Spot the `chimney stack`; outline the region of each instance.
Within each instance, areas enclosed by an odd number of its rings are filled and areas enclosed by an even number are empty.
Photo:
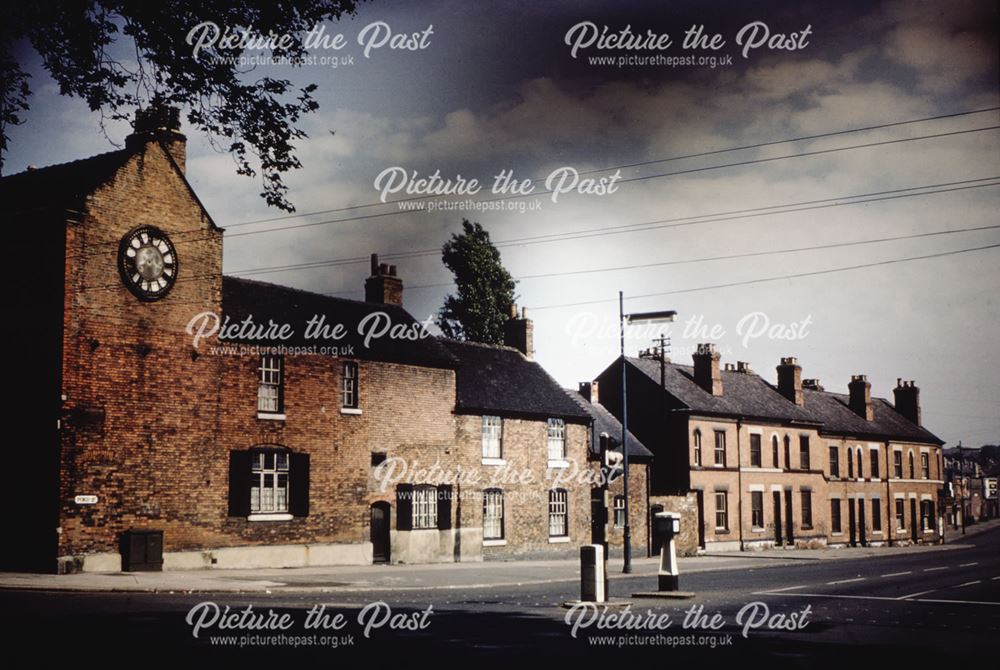
[[[813,378],[811,379],[806,379],[802,381],[802,385],[804,389],[808,389],[816,391],[824,391],[825,389],[821,384],[819,379]]]
[[[365,302],[383,304],[402,305],[403,285],[402,281],[396,274],[396,266],[378,262],[378,254],[371,254],[371,275],[365,280]]]
[[[742,361],[738,361],[736,371],[743,374],[752,374],[752,370],[751,365],[747,362]]]
[[[159,142],[170,155],[183,173],[186,168],[186,136],[180,132],[180,110],[175,107],[169,106],[161,101],[154,100],[147,109],[137,109],[133,133],[126,137],[126,148],[135,151],[140,149],[150,142]]]
[[[579,393],[592,404],[599,404],[599,385],[598,381],[593,381],[589,382],[579,382]]]
[[[715,396],[722,396],[723,388],[720,367],[720,355],[713,344],[709,343],[697,345],[697,351],[693,354],[694,370],[694,381],[705,390]]]
[[[522,307],[520,318],[518,317],[516,304],[511,304],[510,309],[510,317],[504,325],[504,344],[519,350],[529,360],[533,359],[533,322],[527,318],[527,309]]]
[[[872,421],[874,416],[870,390],[871,386],[867,379],[866,375],[853,375],[849,384],[849,405],[851,410],[867,421]]]
[[[921,413],[919,399],[919,389],[913,380],[905,381],[897,378],[897,385],[894,390],[895,404],[895,409],[902,415],[917,426],[921,426]]]
[[[804,402],[803,385],[801,377],[801,367],[798,363],[796,358],[792,357],[783,357],[776,369],[778,377],[778,390],[784,397],[798,406],[802,406]]]

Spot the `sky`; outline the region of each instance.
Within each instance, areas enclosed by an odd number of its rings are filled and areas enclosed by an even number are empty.
[[[829,391],[845,392],[852,374],[867,374],[874,395],[891,399],[897,377],[917,381],[925,426],[952,446],[1000,443],[998,327],[1000,323],[1000,131],[996,2],[488,2],[372,2],[324,30],[345,35],[341,51],[314,49],[315,62],[298,67],[265,64],[252,71],[318,85],[319,111],[301,121],[309,137],[296,145],[303,168],[286,176],[296,216],[266,207],[257,181],[236,175],[233,161],[189,127],[187,176],[225,235],[224,272],[360,300],[371,252],[398,266],[407,309],[421,321],[439,310],[452,278],[440,260],[440,247],[467,217],[488,229],[517,285],[518,302],[534,321],[536,359],[563,385],[571,387],[600,373],[618,354],[618,291],[624,292],[626,312],[676,309],[677,321],[669,326],[628,328],[625,353],[634,355],[668,330],[673,361],[688,364],[698,342],[715,342],[725,363],[745,361],[772,383],[780,357],[792,356]],[[34,91],[26,124],[12,129],[6,174],[113,150],[130,131],[125,122],[106,126],[79,100],[62,97],[32,52],[22,51]],[[376,189],[380,173],[480,180],[478,194],[428,198],[437,211],[416,211],[391,202],[408,196]],[[495,177],[505,171],[535,187],[533,193],[513,198],[491,192]],[[546,194],[546,177],[565,174],[565,194]],[[598,39],[599,34],[618,35],[628,26],[641,45]],[[366,51],[358,38],[382,38],[387,29],[397,39]],[[701,25],[701,44],[683,41]]]

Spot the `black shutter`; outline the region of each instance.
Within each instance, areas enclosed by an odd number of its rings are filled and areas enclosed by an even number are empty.
[[[446,530],[452,528],[451,519],[452,485],[440,485],[437,489],[437,496],[438,530]]]
[[[397,514],[396,512],[397,530],[404,531],[412,530],[412,508],[413,484],[398,484],[396,488]]]
[[[310,463],[308,454],[298,453],[289,453],[289,510],[293,516],[300,517],[309,516],[309,495]]]
[[[229,460],[228,517],[247,517],[250,513],[250,492],[252,463],[250,451],[230,451]]]

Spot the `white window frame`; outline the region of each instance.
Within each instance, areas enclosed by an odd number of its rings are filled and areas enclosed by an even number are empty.
[[[547,452],[549,461],[564,461],[566,458],[566,427],[564,419],[550,418],[547,421]]]
[[[839,498],[831,498],[830,523],[831,535],[843,534],[843,509],[842,500]],[[836,514],[834,514],[834,509],[836,509]]]
[[[694,450],[694,464],[699,467],[703,465],[702,442],[702,431],[696,428],[693,434]]]
[[[713,463],[715,467],[726,467],[726,432],[723,430],[714,430],[713,433],[714,442],[713,447]],[[721,463],[719,458],[721,453]]]
[[[750,492],[751,500],[751,525],[753,530],[764,530],[764,500],[763,502],[764,492],[761,490],[755,490]],[[753,504],[759,499],[760,504],[759,509]],[[755,518],[759,511],[759,523],[757,523],[758,519]]]
[[[277,415],[282,413],[283,360],[281,356],[276,354],[261,354],[258,367],[258,381],[257,410],[259,414]]]
[[[625,508],[625,499],[624,495],[616,495],[613,499],[613,512],[614,528],[624,528]]]
[[[483,493],[483,538],[485,542],[505,540],[504,507],[504,494],[502,489],[486,489]]]
[[[289,513],[289,490],[290,458],[288,452],[280,450],[258,450],[252,452],[250,503],[250,516]]]
[[[750,448],[750,466],[759,468],[763,467],[762,435],[758,433],[753,433],[749,435]],[[756,451],[754,447],[755,437],[756,439]],[[755,452],[756,454],[756,463],[754,462]]]
[[[715,491],[715,531],[729,530],[728,520],[729,522],[728,507],[728,491]],[[722,505],[719,504],[721,495]],[[720,518],[723,523],[720,525]]]
[[[343,362],[342,370],[341,389],[341,409],[355,410],[359,408],[359,367],[357,363],[352,361]]]
[[[413,487],[412,512],[412,530],[438,529],[438,513],[437,509],[438,491],[436,487],[428,485],[421,485]]]
[[[557,538],[568,537],[569,533],[568,524],[568,493],[566,489],[550,489],[548,505],[549,533],[549,538]]]
[[[503,418],[498,416],[482,415],[481,434],[482,456],[483,461],[498,461],[502,460],[503,454]]]

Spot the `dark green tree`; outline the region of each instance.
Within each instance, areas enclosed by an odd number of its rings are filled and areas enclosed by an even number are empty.
[[[501,263],[500,253],[492,243],[488,232],[479,224],[463,220],[461,234],[454,234],[442,247],[442,262],[454,275],[457,292],[447,296],[437,318],[437,323],[447,337],[491,344],[502,344],[504,340],[504,323],[508,320],[510,307],[515,301],[515,281]]]
[[[205,24],[206,35],[238,34],[252,29],[253,36],[289,35],[289,41],[270,51],[274,57],[294,60],[307,54],[302,41],[314,25],[355,12],[356,0],[203,0],[196,2],[113,0],[33,0],[26,2],[3,2],[0,11],[0,168],[7,148],[7,127],[22,123],[29,108],[30,88],[18,54],[33,47],[64,95],[82,98],[93,111],[100,111],[103,119],[127,119],[133,108],[147,106],[154,100],[186,109],[188,121],[207,135],[215,148],[232,153],[238,174],[253,177],[260,173],[263,197],[269,205],[294,212],[281,175],[300,166],[292,142],[307,135],[295,125],[303,115],[319,108],[313,97],[315,83],[296,90],[288,80],[253,76],[238,59],[249,50],[218,39],[195,55],[188,37],[197,26]],[[114,57],[114,53],[128,53],[128,64]]]

